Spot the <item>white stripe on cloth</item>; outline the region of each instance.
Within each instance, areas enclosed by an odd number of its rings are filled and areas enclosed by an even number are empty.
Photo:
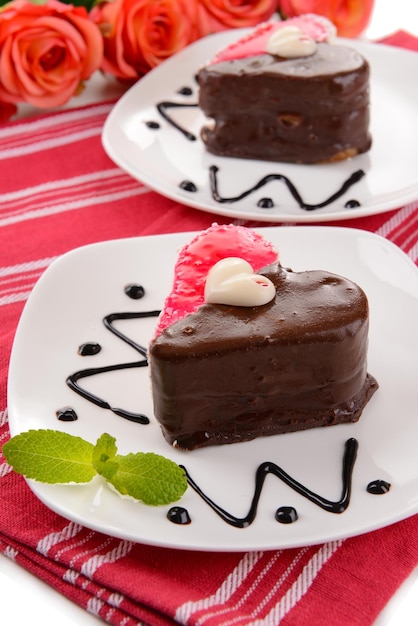
[[[87,603],[86,608],[87,612],[94,614],[92,615],[100,616],[100,613],[103,607],[109,606],[108,610],[104,617],[105,621],[110,621],[111,616],[114,612],[114,608],[118,608],[123,601],[125,597],[120,594],[113,593],[109,597],[107,601],[100,600],[100,595],[90,598]],[[123,621],[127,624],[126,618]]]
[[[120,606],[124,599],[124,596],[121,594],[116,592],[112,592],[114,593],[111,593],[107,601],[108,604],[116,608]]]
[[[28,298],[35,284],[43,272],[57,257],[51,257],[42,259],[30,261],[12,266],[6,266],[0,267],[0,306],[14,303],[24,301]]]
[[[284,617],[302,598],[306,594],[322,567],[344,542],[334,541],[325,544],[318,548],[290,588],[264,618],[257,618],[294,569],[309,548],[302,548],[277,582],[267,593],[262,603],[249,615],[228,619],[227,614],[233,612],[242,607],[252,594],[261,584],[281,552],[276,553],[258,576],[255,582],[235,605],[206,613],[195,623],[200,626],[210,619],[226,614],[226,621],[217,620],[218,626],[229,626],[240,623],[250,626],[277,626]],[[263,553],[247,553],[237,566],[227,577],[215,593],[205,598],[192,602],[187,602],[178,608],[175,615],[175,619],[183,624],[187,623],[191,616],[199,611],[206,610],[226,602],[239,588],[245,581],[250,572]],[[253,555],[253,559],[249,558]]]
[[[61,124],[70,124],[79,120],[89,118],[95,119],[99,115],[109,113],[114,106],[111,102],[107,104],[101,104],[83,109],[78,109],[61,112],[55,115],[48,116],[44,118],[32,119],[13,125],[0,128],[0,139],[4,139],[13,136],[17,136],[20,134],[26,134],[29,136],[38,131],[57,126],[60,133]]]
[[[17,222],[22,221],[21,216],[32,215],[38,211],[44,211],[57,204],[61,206],[76,200],[89,200],[93,197],[100,198],[105,202],[108,194],[114,195],[125,191],[145,187],[117,167],[96,172],[64,179],[59,179],[52,182],[37,185],[16,191],[0,194],[0,225],[6,225]],[[85,206],[89,206],[90,202],[85,202]]]
[[[308,550],[307,547],[299,550],[294,558],[282,575],[270,589],[266,594],[263,601],[258,605],[256,611],[252,612],[246,619],[254,619],[270,601],[282,586]],[[232,612],[238,609],[247,602],[253,592],[257,591],[259,587],[268,571],[280,557],[283,551],[277,551],[268,565],[259,575],[253,584],[236,604],[223,610],[216,612],[215,615]],[[242,621],[243,617],[239,616],[222,622],[222,626],[230,626]],[[205,622],[207,618],[212,616],[208,614],[196,623],[199,625]]]
[[[50,265],[57,257],[48,257],[46,258],[30,261],[20,264],[10,266],[6,266],[0,267],[0,278],[2,277],[21,274],[28,272],[33,272],[34,270],[43,269]]]
[[[1,444],[0,446],[0,478],[4,476],[9,473],[13,468],[6,462],[5,458],[2,453]],[[4,429],[6,430],[1,434],[0,439],[0,444],[9,437],[8,429]],[[4,426],[7,421],[2,422],[2,413],[0,413],[0,426]],[[7,411],[3,412],[6,413]]]
[[[80,575],[88,579],[80,587],[86,589],[90,581],[93,577],[95,573],[102,565],[114,563],[128,554],[134,545],[134,543],[126,540],[121,540],[116,547],[102,554],[95,554],[87,559],[82,565],[79,571],[75,570],[73,566],[75,562],[90,552],[94,551],[98,552],[102,550],[114,540],[108,537],[101,545],[97,546],[92,550],[78,554],[72,559],[71,566],[63,575],[63,580],[75,585]],[[117,602],[117,597],[115,594],[113,600]],[[70,549],[74,549],[73,545]],[[122,600],[124,596],[120,596]]]
[[[19,554],[18,550],[8,545],[5,549],[3,553],[4,555],[5,556],[11,560],[15,562],[16,558]]]
[[[99,616],[101,610],[105,604],[103,601],[95,597],[93,597],[88,600],[86,608],[87,612],[93,615],[98,616]]]
[[[91,579],[98,568],[105,564],[109,564],[113,563],[127,555],[132,549],[134,542],[122,540],[115,548],[104,554],[95,555],[83,564],[81,568],[81,573]]]
[[[258,575],[256,579],[239,600],[233,605],[227,607],[223,606],[217,610],[205,613],[201,618],[196,621],[196,626],[200,626],[205,623],[208,619],[228,613],[232,612],[240,608],[246,602],[253,592],[257,590],[257,588],[262,580],[269,571],[276,561],[280,558],[282,551],[277,551],[264,567]]]
[[[42,272],[35,273],[32,273],[12,279],[0,280],[0,304],[8,304],[25,299],[29,294],[38,280]]]
[[[386,237],[403,222],[405,221],[404,228],[406,228],[409,226],[408,221],[409,216],[418,208],[418,203],[414,202],[407,205],[397,211],[390,219],[383,223],[380,227],[376,232],[376,234]]]
[[[72,541],[70,545],[65,545],[62,549],[58,550],[55,555],[55,559],[60,559],[62,555],[69,550],[73,551],[79,548],[87,543],[92,539],[93,539],[95,534],[94,531],[90,531],[85,535],[75,541]],[[78,551],[69,563],[71,569],[74,565],[76,560],[84,557],[89,554],[95,550],[91,549],[91,548],[82,552]],[[109,537],[97,547],[97,545],[95,549],[99,549],[104,546],[107,546],[110,542],[112,538]]]
[[[190,601],[185,603],[178,608],[175,615],[175,620],[182,624],[187,623],[191,615],[196,612],[202,610],[207,609],[227,601],[232,595],[239,588],[260,558],[262,557],[263,553],[254,551],[245,554],[238,564],[233,570],[225,579],[215,593],[205,598],[195,601]]]
[[[0,278],[0,293],[6,293],[15,291],[14,283],[21,283],[23,282],[31,284],[36,280],[42,272],[42,271],[29,272],[20,276],[3,278]]]
[[[418,260],[418,241],[417,243],[413,245],[409,251],[409,255],[412,259],[413,261],[417,262]]]
[[[418,202],[413,202],[400,209],[375,232],[375,233],[392,241],[399,247],[416,263],[418,259],[418,242],[411,246],[414,239],[416,230],[411,228],[412,224],[418,220],[418,214],[413,215],[416,211],[418,207]],[[409,229],[411,229],[410,235],[402,240],[402,235]],[[394,236],[389,236],[393,233]],[[413,216],[411,221],[411,214]]]
[[[5,463],[0,463],[0,478],[2,478],[4,477],[12,471],[12,468],[8,463],[4,462]]]
[[[66,541],[74,537],[84,529],[81,525],[74,522],[70,522],[69,524],[64,527],[61,531],[55,532],[48,534],[38,542],[36,550],[44,556],[48,556],[48,553],[51,548],[61,542]]]
[[[2,461],[4,458],[1,451],[1,444],[0,446],[0,478],[4,477],[12,471],[12,467],[5,461]],[[8,421],[8,412],[7,407],[4,411],[0,411],[0,427],[5,426]],[[7,439],[8,435],[7,428],[0,438],[0,445],[3,439]]]
[[[0,152],[0,160],[14,158],[66,145],[94,136],[100,135],[103,127],[103,121],[102,117],[110,112],[112,105],[102,105],[88,109],[69,112],[43,119],[31,121],[13,126],[0,129],[0,144],[2,148]],[[34,136],[38,136],[38,140],[34,141]]]
[[[29,298],[31,291],[31,290],[27,291],[22,291],[18,293],[0,297],[0,306],[8,305],[13,304],[19,302],[25,301]]]
[[[263,618],[252,621],[246,621],[245,626],[278,626],[284,617],[293,609],[309,590],[323,566],[339,548],[343,543],[342,539],[337,541],[329,542],[322,545],[304,567],[300,575],[291,587],[267,615]]]
[[[34,196],[44,194],[53,194],[59,197],[64,189],[68,188],[72,190],[76,187],[88,183],[100,181],[113,177],[122,176],[127,176],[120,168],[110,168],[101,171],[97,171],[65,179],[60,179],[36,185],[29,187],[25,187],[16,191],[8,192],[0,194],[0,206],[3,212],[6,203],[20,201],[23,199],[29,199],[33,201]]]
[[[7,408],[4,410],[0,411],[0,427],[4,426],[8,421],[8,410]]]
[[[73,133],[69,135],[60,135],[49,139],[41,140],[22,146],[0,150],[0,160],[6,160],[31,154],[45,150],[49,150],[53,148],[64,146],[69,144],[99,135],[102,133],[102,125],[91,128],[85,130]]]
[[[125,626],[131,621],[131,617],[129,616],[127,616],[123,618],[124,619],[120,622],[119,626]],[[135,621],[136,626],[146,626],[144,623],[136,621],[136,623]]]
[[[134,197],[151,192],[148,188],[141,186],[132,179],[126,183],[126,189],[122,188],[120,191],[112,192],[106,192],[101,195],[98,189],[93,190],[90,196],[77,199],[70,200],[66,202],[48,206],[42,206],[36,209],[30,210],[23,214],[5,218],[0,220],[0,226],[4,226],[24,221],[30,219],[39,218],[67,211],[80,209],[100,204],[116,202],[122,199]]]

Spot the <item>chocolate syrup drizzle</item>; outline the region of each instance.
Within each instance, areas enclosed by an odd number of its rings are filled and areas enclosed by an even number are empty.
[[[161,116],[171,125],[180,132],[190,141],[196,141],[196,136],[180,125],[169,116],[167,112],[168,109],[179,108],[197,108],[197,103],[182,103],[167,101],[164,101],[157,103],[156,107]]]
[[[188,483],[201,498],[227,523],[238,528],[245,528],[252,524],[256,516],[259,501],[265,480],[268,474],[274,475],[295,491],[329,513],[343,513],[350,503],[352,475],[354,464],[357,456],[358,444],[357,439],[351,438],[346,441],[342,469],[342,480],[343,484],[341,498],[337,501],[331,501],[312,491],[297,481],[276,464],[271,462],[265,462],[260,464],[256,472],[254,495],[247,516],[240,518],[235,516],[221,507],[206,495],[192,478],[185,467],[181,466],[185,471]]]
[[[297,189],[290,179],[285,175],[277,173],[267,175],[262,178],[252,187],[233,197],[225,197],[221,196],[218,190],[218,184],[217,173],[220,169],[213,164],[209,169],[210,186],[213,199],[219,203],[234,203],[243,199],[272,181],[281,181],[286,185],[290,193],[301,209],[309,211],[325,207],[339,198],[353,185],[360,181],[365,175],[364,170],[357,170],[349,177],[335,193],[325,200],[317,204],[310,204],[304,201]]]
[[[139,413],[134,413],[118,407],[113,407],[104,399],[86,390],[79,385],[79,381],[89,377],[98,375],[103,373],[142,367],[146,367],[148,364],[146,348],[136,343],[126,335],[112,325],[116,320],[123,320],[138,319],[150,317],[157,317],[161,311],[155,310],[153,311],[113,313],[106,316],[103,320],[104,325],[108,330],[130,346],[143,357],[141,360],[132,362],[85,369],[80,370],[67,377],[66,382],[69,387],[79,395],[90,402],[102,408],[110,410],[115,414],[128,420],[143,424],[148,424],[150,420],[147,416]]]

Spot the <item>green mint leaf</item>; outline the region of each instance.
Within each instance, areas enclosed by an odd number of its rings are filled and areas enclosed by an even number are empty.
[[[73,483],[87,483],[97,474],[101,474],[120,494],[130,496],[149,505],[163,505],[179,500],[187,488],[187,481],[184,471],[174,462],[160,455],[153,453],[132,453],[124,456],[117,454],[116,439],[106,433],[100,436],[95,445],[90,443],[79,437],[58,430],[29,430],[11,438],[3,447],[3,455],[16,472],[36,481],[52,484]]]
[[[132,453],[125,456],[118,455],[116,459],[118,466],[117,471],[109,481],[121,494],[130,496],[148,505],[163,505],[179,500],[187,488],[187,481],[184,471],[174,462],[160,455],[153,453]]]
[[[113,477],[118,468],[118,463],[115,461],[117,453],[116,439],[105,432],[97,441],[93,451],[93,455],[92,459],[93,465],[97,473],[109,480]]]
[[[3,447],[3,453],[7,461],[16,472],[34,480],[50,484],[63,483],[87,483],[96,475],[96,471],[92,463],[93,445],[79,437],[58,431],[42,430],[31,430],[12,437]]]

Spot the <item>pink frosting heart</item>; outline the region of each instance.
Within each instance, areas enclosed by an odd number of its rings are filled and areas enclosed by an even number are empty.
[[[333,24],[326,18],[322,16],[311,14],[306,14],[293,18],[276,22],[266,22],[258,26],[249,34],[243,37],[227,47],[214,56],[209,65],[258,55],[266,53],[266,49],[267,41],[274,32],[279,29],[290,26],[295,26],[299,28],[302,33],[313,39],[317,42],[324,42],[332,40],[335,36],[336,30]]]
[[[204,302],[204,294],[206,279],[209,271],[218,261],[227,257],[239,257],[245,260],[257,271],[266,265],[273,263],[278,260],[278,253],[273,244],[251,229],[233,224],[219,225],[215,223],[207,229],[197,234],[180,252],[174,270],[174,278],[172,291],[166,298],[156,331],[156,335],[160,334],[163,329],[197,310]]]

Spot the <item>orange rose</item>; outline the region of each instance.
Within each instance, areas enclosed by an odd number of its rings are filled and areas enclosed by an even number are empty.
[[[281,14],[285,17],[292,17],[306,13],[315,13],[326,17],[333,22],[337,29],[339,37],[355,37],[361,33],[367,26],[369,22],[374,4],[373,0],[279,0],[277,4]]]
[[[277,9],[277,0],[201,0],[201,4],[205,7],[209,20],[211,32],[232,28],[250,27],[267,20],[274,14]]]
[[[25,0],[15,0],[0,11],[0,100],[11,103],[25,101],[41,108],[55,107],[63,104],[79,91],[83,81],[99,68],[102,57],[102,38],[98,28],[89,20],[86,8],[63,4],[57,0],[49,0],[43,5],[35,5]]]
[[[104,38],[104,59],[102,65],[102,70],[122,79],[135,80],[160,63],[192,42],[208,32],[205,22],[205,16],[197,0],[116,0],[96,5],[92,10],[91,17],[101,30]]]

